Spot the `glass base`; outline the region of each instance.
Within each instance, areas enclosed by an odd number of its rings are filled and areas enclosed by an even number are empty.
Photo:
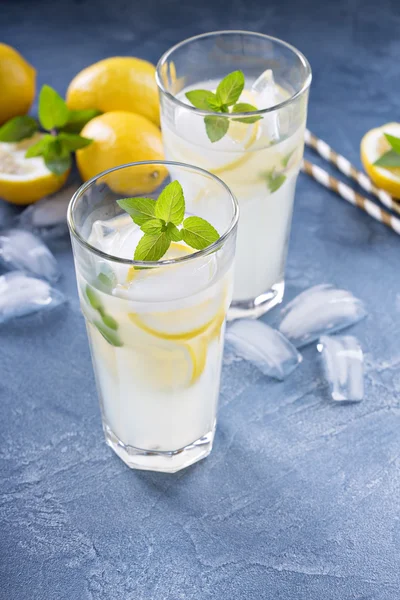
[[[114,450],[114,451],[130,468],[135,469],[146,470],[169,473],[174,473],[193,464],[198,461],[207,457],[211,453],[215,431],[215,428],[204,436],[189,445],[175,451],[150,451],[125,445],[122,441],[119,440],[106,423],[102,423],[107,444]]]
[[[241,318],[258,318],[282,302],[285,288],[285,282],[282,280],[272,286],[270,290],[258,296],[254,299],[248,300],[233,300],[228,311],[227,320],[229,321]]]

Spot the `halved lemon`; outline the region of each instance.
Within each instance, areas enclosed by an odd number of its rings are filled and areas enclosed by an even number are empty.
[[[0,197],[11,203],[25,205],[32,203],[42,198],[59,190],[64,184],[69,174],[69,170],[61,176],[53,174],[46,166],[42,157],[29,158],[25,158],[25,154],[28,147],[37,142],[40,138],[42,134],[38,134],[28,139],[17,143],[0,143]]]
[[[183,243],[172,242],[166,254],[162,259],[163,260],[175,259],[193,252],[193,250]],[[126,278],[126,283],[130,284],[134,279],[142,278],[157,274],[157,269],[142,270],[136,269],[133,266],[129,268]]]
[[[140,314],[130,312],[129,317],[132,323],[147,333],[155,337],[166,340],[189,340],[203,334],[213,323],[219,311],[219,299],[209,298],[202,303],[190,307],[180,308],[175,311],[155,312]],[[190,322],[190,328],[187,326]]]
[[[207,341],[200,338],[190,343],[170,342],[166,344],[159,344],[155,345],[143,344],[139,347],[134,349],[124,348],[120,355],[120,359],[124,361],[125,368],[129,368],[130,372],[138,381],[142,381],[148,386],[159,391],[169,392],[186,388],[195,383],[204,371],[207,355]]]
[[[400,199],[400,168],[386,168],[375,166],[374,162],[381,156],[391,148],[384,135],[386,133],[400,138],[400,123],[393,122],[371,130],[366,133],[362,139],[361,144],[361,159],[364,167],[373,182],[380,188],[386,191],[394,197]]]

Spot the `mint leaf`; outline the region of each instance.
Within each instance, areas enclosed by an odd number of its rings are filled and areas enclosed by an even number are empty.
[[[286,176],[284,174],[280,173],[276,173],[273,171],[269,172],[267,172],[262,174],[262,175],[266,180],[268,189],[272,193],[276,192],[283,184],[286,180]]]
[[[102,304],[100,300],[100,299],[95,291],[90,285],[86,285],[85,291],[88,300],[93,309],[97,310],[97,311],[102,309]]]
[[[206,128],[206,132],[208,137],[212,143],[216,142],[223,138],[227,132],[229,128],[229,121],[227,118],[215,116],[208,116],[204,118]]]
[[[113,346],[118,347],[124,346],[123,345],[118,335],[111,329],[100,322],[97,321],[93,323],[94,325],[105,339],[109,343]]]
[[[79,134],[87,122],[100,115],[101,111],[94,109],[85,109],[83,110],[69,110],[68,119],[66,124],[62,127],[63,131],[70,133],[74,133]]]
[[[93,140],[81,136],[79,135],[62,132],[56,137],[61,143],[64,148],[71,152],[85,147],[92,143]]]
[[[220,103],[217,97],[213,94],[213,97],[211,97],[207,99],[207,103],[208,105],[207,110],[211,110],[215,112],[228,112],[228,108],[227,106]]]
[[[155,208],[156,202],[150,198],[145,198],[139,197],[137,198],[133,198],[121,199],[117,201],[118,205],[125,211],[130,215],[133,220],[137,225],[141,226],[147,221],[154,218],[155,214]]]
[[[136,247],[134,255],[134,260],[141,261],[158,261],[168,250],[171,241],[165,232],[160,232],[160,233],[153,235],[146,234],[141,238]]]
[[[222,104],[226,104],[227,106],[231,106],[237,102],[244,88],[245,82],[244,75],[242,71],[238,70],[231,73],[226,76],[219,84],[217,88],[216,95],[221,105]]]
[[[64,100],[54,89],[47,85],[44,85],[41,90],[39,97],[39,119],[44,129],[49,130],[64,126],[67,122],[69,114],[69,111]]]
[[[385,133],[384,135],[394,151],[400,154],[400,138],[392,135],[388,134]]]
[[[43,153],[45,163],[47,168],[53,173],[57,175],[62,175],[71,167],[72,161],[70,152],[66,148],[65,149],[57,138],[53,138],[46,148]]]
[[[116,277],[111,268],[107,268],[108,274],[107,274],[103,272],[99,273],[99,274],[97,278],[100,285],[105,291],[109,292],[113,291],[112,290],[115,286],[117,282]]]
[[[180,230],[171,222],[167,224],[166,232],[169,237],[172,241],[180,241],[182,240],[182,236]]]
[[[287,154],[283,159],[282,157],[281,163],[284,168],[285,168],[288,166],[289,162],[293,155],[295,151],[296,150],[293,150]]]
[[[0,129],[0,142],[9,142],[7,143],[17,142],[30,137],[38,130],[38,122],[32,117],[26,115],[24,116],[18,116],[11,119],[4,124]]]
[[[185,210],[185,202],[182,187],[178,181],[173,181],[164,188],[159,196],[155,206],[155,216],[165,221],[166,223],[171,222],[176,225],[178,225],[183,221]]]
[[[182,238],[185,242],[187,244],[193,248],[201,250],[207,247],[219,239],[219,235],[216,229],[207,221],[199,217],[192,216],[185,219],[183,223],[183,227],[181,231]]]
[[[232,113],[254,112],[258,110],[257,107],[247,103],[236,103],[232,109]],[[254,123],[262,119],[262,116],[251,116],[253,117],[239,118],[233,119],[236,121],[249,124]]]
[[[116,320],[112,317],[104,312],[103,308],[99,308],[98,311],[102,319],[104,324],[111,329],[115,331],[118,329],[118,324]]]
[[[165,226],[165,221],[164,221],[160,219],[149,219],[141,226],[141,230],[145,233],[150,234],[155,234],[159,233],[164,230]]]
[[[384,154],[377,160],[373,163],[375,166],[389,168],[400,167],[400,154],[394,150],[390,150]]]
[[[216,95],[212,92],[207,90],[203,90],[199,89],[201,90],[196,90],[190,91],[185,94],[186,98],[190,101],[192,105],[199,109],[204,110],[209,110],[210,106],[209,101],[216,101]]]
[[[50,135],[44,135],[40,140],[28,148],[25,154],[25,158],[31,158],[39,156],[43,156],[47,150],[54,139],[54,137]]]

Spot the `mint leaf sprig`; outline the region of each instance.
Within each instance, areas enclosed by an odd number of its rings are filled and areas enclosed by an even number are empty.
[[[375,166],[387,168],[393,168],[400,167],[400,138],[386,133],[384,133],[386,139],[392,148],[379,157],[374,163]]]
[[[175,180],[167,185],[156,200],[149,198],[131,198],[116,200],[120,207],[130,215],[134,223],[139,225],[144,234],[137,245],[134,254],[134,260],[141,261],[158,261],[165,255],[172,241],[183,241],[189,246],[197,250],[205,249],[220,238],[217,231],[209,222],[202,218],[194,216],[184,218],[185,212],[185,203],[183,189],[179,182]]]
[[[243,72],[239,70],[227,75],[219,84],[215,93],[203,89],[189,91],[185,95],[192,105],[199,109],[219,113],[230,114],[251,112],[259,110],[256,107],[248,103],[239,103],[238,101],[243,91],[245,84],[245,78]],[[223,138],[228,131],[230,123],[229,117],[207,116],[204,119],[207,135],[212,143],[216,142]],[[254,123],[263,117],[258,116],[235,118],[232,120],[249,124]]]
[[[14,143],[33,136],[36,132],[41,131],[46,133],[40,140],[28,148],[25,157],[29,158],[42,156],[48,169],[56,175],[63,175],[70,167],[72,162],[71,153],[90,144],[92,140],[79,135],[80,131],[88,121],[101,113],[96,110],[69,110],[63,98],[50,86],[44,85],[40,91],[39,100],[39,121],[29,115],[13,117],[0,128],[0,142]]]

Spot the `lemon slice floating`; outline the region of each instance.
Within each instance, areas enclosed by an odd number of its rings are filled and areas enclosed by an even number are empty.
[[[45,196],[53,193],[59,190],[64,184],[68,176],[69,170],[61,176],[53,174],[46,166],[42,157],[29,158],[25,158],[26,150],[40,139],[41,135],[39,134],[18,143],[0,143],[0,197],[11,203],[26,205],[34,202]]]
[[[364,167],[373,182],[380,188],[386,191],[394,197],[400,199],[400,168],[386,168],[375,166],[374,162],[381,156],[391,148],[384,135],[386,133],[400,138],[400,123],[393,122],[371,130],[365,134],[361,142],[361,159]]]

